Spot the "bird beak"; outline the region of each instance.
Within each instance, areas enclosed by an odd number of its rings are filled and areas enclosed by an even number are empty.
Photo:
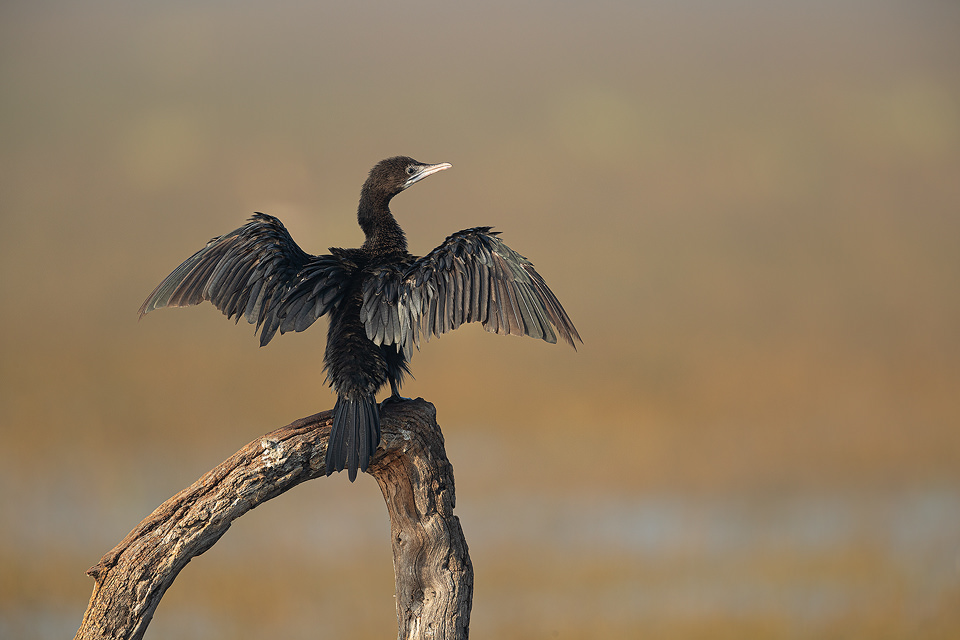
[[[408,178],[403,185],[403,189],[405,189],[428,176],[438,172],[452,167],[451,163],[438,163],[440,164],[424,165],[420,166],[419,170]]]

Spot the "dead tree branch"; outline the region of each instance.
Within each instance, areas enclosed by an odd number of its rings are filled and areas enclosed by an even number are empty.
[[[97,581],[76,639],[141,639],[162,597],[186,563],[216,544],[237,517],[305,481],[325,475],[324,459],[330,430],[331,411],[301,419],[258,438],[160,506],[87,572]],[[400,640],[466,640],[472,601],[473,571],[459,521],[453,513],[455,503],[453,471],[445,452],[433,405],[421,400],[385,405],[382,414],[382,443],[368,471],[376,477],[385,499],[391,523]]]

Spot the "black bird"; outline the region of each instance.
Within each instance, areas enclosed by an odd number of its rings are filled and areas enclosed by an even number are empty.
[[[305,330],[324,314],[330,314],[324,365],[328,380],[338,395],[326,458],[326,474],[347,469],[352,482],[366,468],[380,441],[380,422],[376,394],[389,381],[393,400],[402,400],[399,391],[415,345],[419,350],[421,334],[439,336],[467,322],[481,322],[485,330],[501,334],[526,335],[555,343],[558,335],[575,348],[574,340],[581,340],[570,318],[530,261],[505,245],[491,227],[478,227],[456,232],[430,253],[420,258],[408,254],[405,234],[389,210],[390,199],[427,176],[452,167],[449,163],[427,164],[403,156],[386,159],[374,166],[362,188],[357,219],[367,239],[359,249],[330,248],[330,255],[312,256],[301,250],[278,219],[258,212],[238,230],[215,238],[179,266],[151,293],[140,309],[140,317],[157,308],[195,305],[207,299],[231,319],[243,316],[260,331],[261,347],[280,332]]]

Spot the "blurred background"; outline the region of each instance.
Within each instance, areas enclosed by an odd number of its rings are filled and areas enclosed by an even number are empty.
[[[960,628],[960,4],[943,0],[489,2],[83,2],[13,0],[0,6],[0,501],[0,638],[69,638],[78,627],[94,582],[83,573],[154,508],[260,434],[334,405],[321,370],[326,322],[258,349],[252,326],[227,322],[212,306],[159,311],[138,322],[136,309],[159,281],[210,238],[238,227],[256,210],[279,216],[309,253],[363,242],[354,214],[360,186],[374,162],[397,153],[454,166],[393,200],[393,210],[420,255],[457,229],[494,224],[511,247],[533,259],[585,339],[579,350],[463,328],[423,347],[403,393],[435,403],[457,479],[457,507],[476,570],[472,638],[956,638]],[[185,569],[160,604],[147,638],[383,638],[396,634],[389,524],[375,480],[337,476],[303,485],[241,518],[217,545]]]

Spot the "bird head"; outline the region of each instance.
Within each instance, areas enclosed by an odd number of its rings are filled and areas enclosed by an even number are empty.
[[[397,156],[380,161],[372,168],[363,189],[382,194],[390,198],[428,176],[451,167],[451,163],[426,164],[405,156]]]

